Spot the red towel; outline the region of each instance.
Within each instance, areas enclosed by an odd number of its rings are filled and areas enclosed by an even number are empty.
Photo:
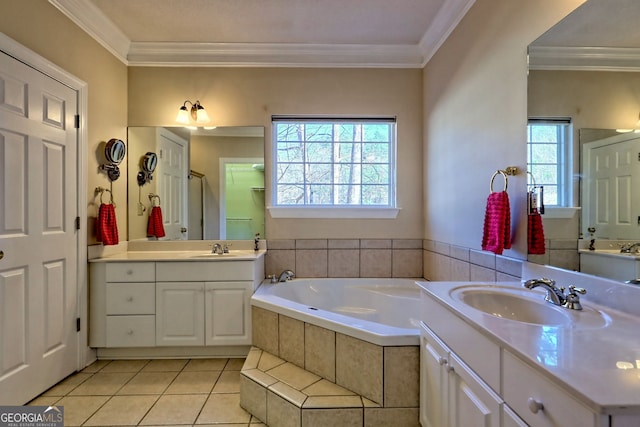
[[[510,207],[508,195],[506,191],[500,192],[493,192],[488,196],[484,224],[482,243],[482,249],[493,252],[497,254],[502,254],[503,250],[511,248],[510,219]]]
[[[160,238],[165,236],[165,231],[163,225],[162,212],[160,206],[153,206],[150,213],[149,217],[147,233],[147,237],[153,237]]]
[[[545,254],[545,239],[542,219],[540,213],[535,209],[533,213],[528,215],[528,254],[536,254],[540,255]]]
[[[101,242],[105,245],[117,245],[119,242],[118,233],[115,210],[115,206],[112,204],[100,204],[96,226],[96,235],[97,241]]]

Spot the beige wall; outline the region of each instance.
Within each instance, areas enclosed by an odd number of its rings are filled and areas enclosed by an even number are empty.
[[[125,65],[104,49],[89,36],[45,0],[5,0],[0,3],[0,30],[8,36],[27,47],[88,84],[88,115],[86,123],[88,132],[88,179],[87,198],[89,202],[87,228],[89,244],[94,243],[93,231],[94,219],[97,213],[94,194],[94,187],[99,186],[108,187],[109,182],[105,174],[99,172],[98,168],[105,142],[112,138],[126,139],[127,113],[127,70]],[[120,240],[126,239],[126,179],[122,177],[113,184]],[[126,157],[121,166],[123,177],[126,170]]]
[[[266,176],[270,175],[271,146],[270,121],[271,115],[297,114],[334,115],[386,115],[397,116],[398,154],[398,205],[402,208],[396,220],[347,220],[273,219],[267,213],[266,232],[268,239],[341,238],[418,238],[423,235],[422,186],[422,87],[421,70],[407,69],[339,69],[243,68],[170,68],[130,67],[129,72],[129,124],[133,126],[172,125],[179,106],[187,99],[193,101],[199,99],[212,117],[213,124],[220,126],[234,126],[255,125],[265,126],[266,164]],[[267,185],[266,198],[272,194]]]
[[[477,0],[450,37],[424,69],[424,186],[425,238],[454,245],[478,249],[481,245],[484,212],[491,177],[494,172],[507,166],[516,166],[524,171],[526,165],[527,73],[526,53],[527,45],[580,4],[584,0],[541,0],[526,2],[515,2],[511,0]],[[509,193],[512,209],[513,249],[505,252],[507,256],[526,259],[525,173],[509,178]],[[496,182],[496,189],[501,189],[501,183]]]

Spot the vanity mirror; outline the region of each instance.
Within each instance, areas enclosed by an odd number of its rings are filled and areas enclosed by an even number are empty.
[[[162,213],[167,240],[253,240],[256,233],[265,238],[264,221],[264,127],[224,127],[192,130],[182,127],[129,127],[127,144],[130,158],[128,174],[128,240],[148,240],[147,233],[148,216],[151,209],[149,194],[157,195],[155,205],[159,203]],[[153,179],[140,183],[141,165],[154,168]],[[154,163],[151,154],[156,154]]]
[[[584,186],[594,180],[589,171],[582,168],[584,143],[614,135],[623,135],[615,129],[630,131],[638,127],[638,115],[640,110],[640,32],[636,30],[637,20],[640,16],[640,2],[633,0],[587,0],[573,12],[529,45],[528,112],[529,118],[570,118],[573,130],[573,148],[568,154],[566,159],[571,179],[565,185],[572,186],[574,196],[570,206],[581,207],[581,214],[574,219],[560,218],[549,220],[545,217],[545,232],[547,239],[594,238],[598,239],[619,238],[601,227],[603,233],[591,235],[588,228],[594,228],[593,203],[591,207],[586,204],[598,199],[598,195],[593,192],[595,185]],[[627,189],[629,196],[626,219],[638,228],[637,219],[640,214],[631,206],[640,205],[640,195],[633,192],[630,185]],[[600,201],[600,215],[606,214],[602,207],[612,208],[611,203]],[[631,159],[636,166],[640,143],[636,143],[635,158]],[[633,240],[633,234],[623,233]],[[578,268],[577,255],[574,259]]]

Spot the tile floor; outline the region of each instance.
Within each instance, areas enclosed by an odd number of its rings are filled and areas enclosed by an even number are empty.
[[[240,407],[240,372],[245,359],[226,359],[178,359],[97,361],[83,370],[65,379],[32,401],[30,405],[56,405],[64,407],[65,426],[176,426],[257,427],[265,425]]]

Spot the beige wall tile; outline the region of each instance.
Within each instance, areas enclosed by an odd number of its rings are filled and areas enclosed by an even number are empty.
[[[257,347],[252,347],[249,352],[243,364],[242,370],[256,369],[258,365],[260,358],[262,354],[262,350]]]
[[[329,249],[328,254],[328,277],[359,277],[360,273],[360,267],[359,263],[360,253],[360,249]]]
[[[451,276],[450,280],[455,281],[470,281],[470,266],[469,262],[463,261],[456,259],[451,259]]]
[[[321,380],[307,387],[302,390],[305,394],[311,397],[316,396],[355,396],[355,393],[332,382],[325,379],[321,379]]]
[[[360,277],[391,277],[391,249],[362,249],[360,255]]]
[[[356,395],[351,396],[313,396],[307,398],[302,406],[303,409],[318,409],[341,408],[362,408],[363,406],[361,397]]]
[[[362,239],[360,242],[360,247],[363,249],[390,249],[392,246],[392,241],[389,239]]]
[[[274,427],[300,427],[301,423],[301,409],[271,391],[267,391],[267,425]]]
[[[240,382],[240,403],[241,407],[262,421],[266,421],[267,402],[266,399],[267,389],[259,384],[244,376],[242,376]]]
[[[295,249],[295,243],[296,243],[294,239],[276,239],[272,240],[268,240],[267,243],[268,251],[274,250],[278,250]]]
[[[286,361],[270,353],[265,351],[266,352],[262,352],[260,359],[258,363],[258,369],[266,372],[271,369],[282,364],[286,363]]]
[[[364,408],[364,427],[395,427],[399,426],[408,427],[420,427],[419,418],[419,408]]]
[[[419,386],[420,366],[419,347],[406,346],[408,347],[384,347],[384,407],[419,407]]]
[[[353,427],[361,427],[363,424],[363,409],[358,409],[355,408],[351,409],[302,409],[302,425],[306,427],[325,427],[330,426]]]
[[[296,250],[305,249],[328,249],[328,241],[324,239],[297,239],[295,243]]]
[[[301,368],[291,363],[285,363],[267,371],[267,373],[282,382],[292,387],[297,390],[301,390],[320,380],[320,377]]]
[[[325,249],[301,249],[296,251],[296,257],[295,270],[297,277],[327,277],[328,273],[328,251]]]
[[[356,239],[328,239],[328,249],[360,249],[360,240]]]
[[[480,266],[474,264],[470,264],[470,281],[481,281],[496,282],[496,270]]]
[[[394,249],[392,252],[392,277],[422,277],[423,266],[422,263],[422,249]]]
[[[383,356],[382,347],[338,333],[336,336],[336,383],[361,395],[369,399],[379,403],[383,402],[383,381],[382,377],[383,367]]]
[[[277,356],[279,354],[278,343],[278,314],[258,307],[252,306],[252,337],[253,345]]]
[[[395,249],[422,249],[423,245],[422,240],[418,239],[393,239],[392,242],[392,247]]]
[[[279,354],[281,358],[295,364],[300,367],[304,367],[304,347],[305,345],[304,322],[283,315],[279,315]]]
[[[265,274],[270,275],[279,275],[283,271],[289,269],[295,271],[296,269],[296,251],[292,249],[290,250],[268,250],[265,259]]]
[[[335,381],[335,332],[321,327],[309,324],[305,324],[305,369],[326,379],[333,382]]]
[[[303,406],[304,403],[308,396],[305,394],[299,391],[300,390],[282,382],[277,382],[269,387],[268,390],[274,393],[280,397],[293,404],[299,408]]]

